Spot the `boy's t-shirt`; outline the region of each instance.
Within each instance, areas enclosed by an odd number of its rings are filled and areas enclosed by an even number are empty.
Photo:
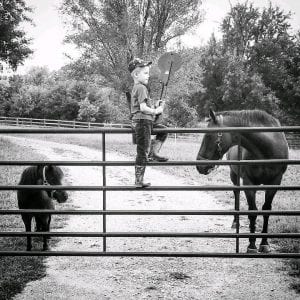
[[[140,83],[136,83],[138,84],[134,84],[132,91],[131,97],[131,112],[133,115],[132,119],[134,120],[141,119],[145,119],[153,121],[153,115],[151,114],[141,112],[140,108],[140,104],[144,102],[145,102],[148,107],[153,107],[153,104],[151,98],[149,97],[149,93],[147,87]]]

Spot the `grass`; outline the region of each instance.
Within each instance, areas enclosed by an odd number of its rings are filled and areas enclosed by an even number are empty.
[[[227,184],[231,184],[229,176],[229,168],[226,166],[221,166],[208,176],[200,175],[193,166],[167,166],[163,169],[168,173],[186,178],[201,185],[212,184],[218,185]],[[172,160],[195,160],[200,146],[202,134],[198,134],[192,139],[177,139],[177,142],[170,138],[166,141],[161,153],[168,156]],[[63,134],[57,135],[52,134],[42,135],[33,134],[25,136],[44,140],[60,142],[79,145],[101,150],[101,136],[93,134],[71,134],[67,135]],[[107,160],[110,160],[109,153],[116,152],[128,156],[133,160],[136,152],[135,145],[132,144],[130,135],[112,134],[106,136],[106,142]],[[300,228],[299,217],[271,216],[269,224],[269,232],[300,232]],[[280,210],[300,210],[300,204],[296,191],[279,191],[273,201],[273,209]],[[283,239],[273,239],[272,242],[280,252],[299,252],[300,244],[299,240]],[[287,185],[295,185],[299,184],[299,166],[295,165],[290,165],[284,176],[282,184]],[[226,205],[231,210],[234,206],[234,198],[231,192],[215,191],[210,193],[214,195],[219,202]],[[21,150],[15,149],[13,145],[6,145],[6,149],[5,154],[9,152],[12,159],[34,159],[31,154],[22,153],[22,158],[20,158]],[[299,279],[300,273],[300,260],[289,260],[288,267],[290,274]],[[7,168],[1,174],[1,176],[8,177],[14,181],[18,172],[12,173],[12,168]],[[9,195],[5,196],[1,203],[6,203],[11,208],[15,207],[15,203],[11,201]],[[290,150],[290,157],[293,159],[300,159],[300,151]],[[263,202],[263,193],[258,191],[257,203],[260,210]],[[245,198],[242,192],[241,197],[241,209],[248,209]],[[4,222],[12,228],[20,228],[20,219],[15,223]],[[37,270],[43,270],[42,262],[42,258],[36,258],[37,266]],[[300,284],[296,282],[293,286],[296,290],[300,291]],[[17,257],[16,259],[26,265],[28,262]],[[261,228],[262,222],[262,217],[258,221],[258,228]],[[25,244],[16,244],[15,247],[25,247]],[[0,159],[10,159],[1,155]],[[41,271],[39,276],[43,276],[43,271]],[[12,281],[8,280],[6,284]],[[98,158],[101,159],[101,154]],[[13,276],[14,272],[10,275]]]
[[[45,276],[46,269],[43,257],[11,257],[0,257],[0,299],[7,300],[12,298],[13,296],[22,291],[26,284],[31,281],[39,279]],[[24,151],[8,141],[0,137],[0,160],[42,160],[46,158],[41,155]],[[1,166],[0,179],[1,185],[10,184],[17,184],[24,166]],[[0,231],[24,231],[24,227],[20,215],[1,215]],[[0,238],[0,249],[4,251],[26,250],[26,241],[24,237],[17,237],[3,238]],[[17,203],[16,192],[12,191],[1,191],[0,196],[0,209],[17,209]],[[59,216],[52,216],[56,220],[51,222],[52,228],[57,228],[63,226],[66,218]],[[33,238],[33,249],[41,249],[42,243],[40,238]],[[58,239],[51,239],[50,245],[54,245]]]

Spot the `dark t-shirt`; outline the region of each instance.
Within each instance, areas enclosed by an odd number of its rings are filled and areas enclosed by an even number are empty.
[[[132,119],[134,120],[139,119],[145,119],[153,121],[153,115],[151,114],[141,112],[140,108],[140,104],[144,102],[145,102],[148,107],[152,108],[153,104],[151,98],[149,97],[149,93],[147,87],[140,83],[138,83],[133,86],[131,97],[132,95],[131,102],[131,112],[133,115]]]

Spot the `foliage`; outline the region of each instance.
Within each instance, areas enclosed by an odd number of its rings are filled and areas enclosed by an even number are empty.
[[[21,29],[20,25],[25,22],[31,22],[31,18],[27,16],[32,10],[26,6],[26,1],[20,0],[1,0],[0,3],[0,60],[8,64],[14,69],[20,64],[33,52],[29,47],[30,43],[30,39],[26,37],[26,33]]]
[[[299,90],[299,39],[290,34],[290,13],[285,13],[278,7],[273,7],[271,3],[260,11],[252,3],[247,2],[233,6],[222,22],[221,28],[223,35],[222,39],[218,42],[213,35],[199,58],[203,69],[203,86],[206,92],[197,94],[193,102],[198,102],[197,110],[200,117],[210,106],[217,110],[240,109],[249,109],[258,108],[263,109],[281,118],[285,115],[299,116],[300,111]]]
[[[198,120],[197,107],[198,109],[198,103],[193,101],[194,94],[200,94],[205,92],[203,85],[203,70],[199,58],[201,55],[202,51],[197,49],[188,50],[182,51],[181,55],[183,60],[181,68],[171,77],[170,88],[168,95],[171,99],[168,103],[168,108],[169,122],[177,126],[192,126],[196,124]]]
[[[128,110],[126,98],[123,92],[129,90],[132,82],[127,70],[128,53],[153,59],[149,84],[152,99],[159,99],[161,91],[160,72],[156,62],[160,53],[166,49],[167,43],[201,21],[201,14],[198,8],[201,2],[196,0],[176,1],[131,0],[99,1],[64,0],[61,7],[63,14],[68,16],[67,22],[73,26],[73,31],[66,40],[77,45],[82,50],[82,58],[56,72],[50,72],[45,68],[38,67],[31,69],[25,76],[13,76],[8,81],[0,80],[0,113],[5,115],[74,120],[78,119],[102,122],[128,122]],[[191,126],[207,115],[207,111],[211,107],[218,111],[233,109],[248,109],[259,108],[274,114],[285,124],[299,123],[300,106],[300,33],[295,35],[290,32],[291,27],[289,22],[291,13],[286,13],[270,3],[268,7],[259,9],[247,1],[233,6],[222,22],[221,29],[224,36],[218,41],[213,34],[207,45],[193,49],[182,49],[180,53],[183,63],[180,69],[171,77],[168,88],[168,102],[166,114],[166,122],[180,126]],[[181,23],[175,16],[175,9],[182,16]],[[88,92],[88,102],[84,101]]]
[[[98,107],[93,104],[91,104],[87,96],[85,99],[79,102],[79,106],[78,119],[81,120],[91,122],[95,122],[97,113],[98,113],[99,109],[99,107]]]
[[[266,88],[260,76],[256,73],[254,73],[244,68],[243,62],[236,58],[232,58],[234,59],[228,62],[227,71],[225,75],[222,87],[223,93],[222,102],[224,107],[228,110],[241,109],[262,109],[270,113],[275,113],[278,109],[277,105],[278,101],[274,94],[270,89]]]
[[[11,90],[10,86],[8,82],[4,80],[0,80],[0,100],[1,98],[0,113],[2,115],[6,115],[9,113],[10,107]]]
[[[184,98],[180,97],[176,97],[171,99],[170,99],[168,103],[168,119],[170,124],[177,127],[189,127],[194,126],[197,122],[198,119],[196,110],[192,107],[190,107]]]
[[[278,100],[278,106],[287,113],[299,116],[300,110],[298,87],[299,79],[299,39],[290,33],[291,26],[289,22],[292,13],[286,13],[278,7],[274,7],[271,3],[260,12],[259,9],[253,7],[252,3],[245,2],[244,4],[238,4],[233,7],[222,23],[223,39],[223,44],[224,52],[228,52],[235,57],[243,61],[243,69],[249,69],[252,74],[258,74],[266,88],[272,91],[274,95]]]
[[[72,25],[73,33],[68,36],[66,41],[75,44],[82,52],[82,56],[74,67],[85,73],[97,74],[102,77],[106,86],[112,87],[119,91],[125,91],[129,90],[131,79],[127,67],[129,61],[133,55],[144,57],[154,57],[160,51],[164,50],[169,41],[184,34],[187,30],[198,24],[201,20],[201,14],[198,8],[202,1],[198,0],[167,0],[163,1],[145,0],[140,1],[112,0],[99,1],[91,0],[84,1],[78,0],[64,0],[61,6],[61,11],[66,18],[68,23]]]

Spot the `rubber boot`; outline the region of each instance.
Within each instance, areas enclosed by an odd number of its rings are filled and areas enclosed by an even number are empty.
[[[160,150],[163,143],[159,140],[154,140],[152,141],[151,142],[151,147],[149,156],[149,160],[163,162],[168,161],[168,158],[160,155],[158,154]]]
[[[153,161],[154,160],[153,155],[153,151],[154,141],[156,141],[152,139],[150,145],[150,150],[148,156],[148,161]]]
[[[152,184],[150,183],[146,183],[143,181],[144,177],[145,170],[146,166],[135,165],[135,186],[138,188],[143,188],[148,187]]]

